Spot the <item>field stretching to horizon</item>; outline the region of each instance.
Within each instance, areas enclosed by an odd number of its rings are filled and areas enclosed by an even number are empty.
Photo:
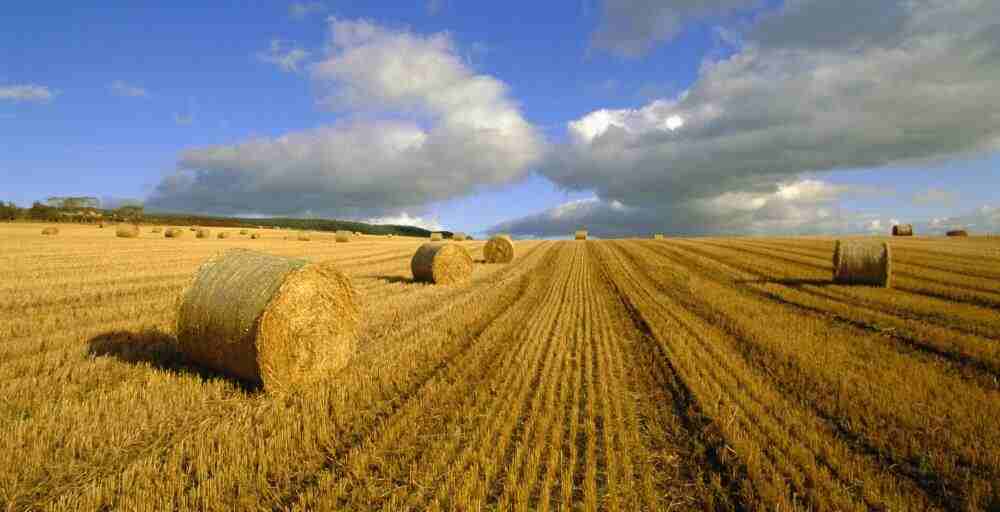
[[[0,510],[995,510],[1000,510],[1000,239],[924,237],[892,240],[894,283],[891,289],[831,284],[832,238],[713,238],[650,240],[518,241],[516,260],[507,266],[477,263],[470,283],[441,287],[411,281],[410,258],[423,239],[364,236],[338,245],[330,233],[314,234],[310,242],[294,240],[294,232],[262,230],[257,241],[233,232],[228,239],[165,238],[144,225],[139,239],[115,238],[114,229],[61,225],[57,236],[41,236],[39,224],[0,224],[0,454]],[[203,260],[232,246],[338,263],[357,289],[363,318],[359,353],[348,367],[296,395],[271,395],[191,365],[173,348],[177,296]],[[481,261],[482,241],[462,243]]]

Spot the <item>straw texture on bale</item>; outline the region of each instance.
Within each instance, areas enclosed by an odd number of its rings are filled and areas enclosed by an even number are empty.
[[[211,234],[211,230],[203,228],[201,228],[196,230],[196,237],[199,238],[210,238]]]
[[[158,234],[163,232],[163,229],[160,227],[154,227],[153,229],[152,227],[151,233]]]
[[[498,235],[491,238],[485,245],[483,249],[484,258],[487,263],[509,263],[513,260],[515,252],[513,241],[509,236]]]
[[[305,260],[274,256],[243,249],[234,249],[213,257],[201,266],[180,298],[176,329],[179,349],[196,363],[263,386],[267,391],[287,391],[347,366],[357,349],[359,313],[350,279],[330,263],[312,264]]]
[[[662,240],[665,238],[663,234],[661,233],[655,233],[653,237],[654,240]]]
[[[433,241],[442,241],[443,239],[443,234],[439,232],[432,232],[430,236],[430,240]]]
[[[452,284],[467,280],[471,275],[473,268],[473,261],[467,250],[462,246],[451,243],[436,243],[432,242],[421,245],[411,259],[411,270],[415,280],[440,284]]]
[[[311,240],[311,236],[307,233],[301,233],[297,235],[297,240],[300,241],[309,241]]]
[[[948,231],[947,231],[946,235],[950,237],[967,237],[969,233],[965,230],[950,230]]]
[[[335,234],[335,242],[350,242],[352,235],[351,231],[343,230],[338,230]]]
[[[890,246],[887,242],[858,241],[845,241],[837,240],[833,257],[833,282],[847,284],[865,284],[884,287],[891,287],[892,275]]]
[[[452,237],[454,241],[464,241],[468,238],[466,234],[463,232],[455,232]]]
[[[59,233],[59,229],[56,227],[45,227],[41,232],[42,235],[56,235]]]
[[[137,225],[125,224],[119,224],[116,229],[116,236],[120,238],[134,238],[138,237],[140,233],[140,229]]]
[[[224,239],[229,237],[229,233],[224,231],[223,232],[219,232],[217,236],[220,239]]]
[[[899,224],[893,226],[892,231],[892,236],[913,236],[913,229],[911,224]]]
[[[179,228],[168,228],[164,234],[165,238],[179,238],[184,235],[185,231]]]
[[[588,237],[588,232],[585,230],[579,230],[575,232],[575,239],[578,240],[586,240]]]

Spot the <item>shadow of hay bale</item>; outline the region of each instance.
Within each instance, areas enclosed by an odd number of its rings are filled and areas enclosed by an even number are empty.
[[[413,284],[417,282],[412,278],[403,276],[395,275],[373,275],[364,277],[369,277],[383,281],[389,284],[401,283],[406,284]]]
[[[100,334],[88,340],[88,354],[92,357],[111,357],[130,364],[147,364],[155,368],[177,373],[197,376],[203,380],[221,379],[231,382],[247,392],[261,392],[260,386],[197,365],[189,361],[177,348],[177,341],[175,337],[158,329],[147,329],[137,332],[118,330]]]

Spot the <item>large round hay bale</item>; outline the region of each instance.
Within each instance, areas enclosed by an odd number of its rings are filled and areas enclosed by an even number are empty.
[[[455,232],[451,238],[455,241],[463,241],[467,240],[468,237],[467,237],[466,233],[462,232]]]
[[[430,236],[430,240],[433,241],[442,241],[443,239],[443,234],[439,232],[432,232]]]
[[[335,241],[339,243],[350,242],[352,237],[352,232],[345,230],[338,230],[335,234]]]
[[[163,229],[160,227],[155,227],[151,229],[151,233],[158,234],[163,232]]]
[[[217,236],[220,239],[225,239],[229,237],[230,236],[229,232],[221,231],[223,232],[219,232]]]
[[[244,249],[234,249],[215,256],[201,266],[181,296],[176,329],[179,349],[195,362],[250,382],[262,384],[267,391],[284,391],[345,367],[357,349],[359,313],[350,279],[330,263],[312,264],[305,260],[274,256]]]
[[[432,242],[423,244],[415,253],[411,261],[411,270],[415,280],[440,284],[452,284],[467,280],[471,275],[473,268],[473,261],[467,250],[463,247],[452,243],[436,243]]]
[[[120,238],[136,238],[140,235],[140,230],[137,225],[129,224],[121,224],[116,227],[116,236]]]
[[[892,227],[892,236],[913,236],[913,229],[911,224],[897,224]]]
[[[515,252],[514,244],[511,238],[507,236],[498,235],[491,238],[485,245],[483,249],[484,258],[487,263],[509,263],[513,260]]]
[[[55,227],[45,227],[41,232],[42,235],[48,235],[46,236],[57,235],[59,232],[59,228]]]
[[[182,238],[185,233],[184,229],[178,228],[168,228],[164,234],[165,238]]]
[[[955,230],[950,230],[945,233],[949,237],[967,237],[969,233],[965,230],[959,229]]]
[[[196,238],[210,238],[211,236],[211,230],[210,230],[206,228],[200,228],[196,230]]]
[[[586,240],[588,237],[588,232],[585,230],[579,230],[575,232],[575,239],[578,240]]]
[[[891,287],[891,251],[888,243],[883,241],[845,241],[837,240],[833,257],[833,282],[847,284],[865,284],[884,287]]]

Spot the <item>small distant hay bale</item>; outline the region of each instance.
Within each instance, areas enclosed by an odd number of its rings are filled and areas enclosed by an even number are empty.
[[[300,241],[310,241],[311,237],[309,233],[299,233],[297,236],[297,240]]]
[[[653,239],[656,240],[662,240],[665,238],[663,233],[657,233],[653,235]]]
[[[429,242],[418,248],[411,261],[411,270],[415,280],[439,284],[453,284],[468,280],[473,270],[473,260],[465,248],[457,244],[438,242]]]
[[[586,230],[579,230],[575,232],[575,239],[578,240],[587,240],[588,236],[588,231]]]
[[[42,235],[50,236],[59,234],[59,228],[55,227],[45,227],[41,232]]]
[[[893,226],[892,231],[892,236],[913,236],[913,228],[911,224],[898,224]]]
[[[498,235],[491,238],[486,244],[483,249],[484,257],[486,263],[509,263],[513,260],[515,252],[514,244],[512,240],[509,236]]]
[[[261,237],[260,234],[256,233],[254,233],[250,235],[251,240],[252,239],[258,239]]]
[[[454,241],[464,241],[468,239],[467,235],[463,232],[455,232],[452,237]]]
[[[204,228],[200,228],[196,230],[196,237],[199,238],[210,238],[211,236],[211,230]]]
[[[950,230],[945,233],[949,237],[965,237],[969,236],[967,231],[962,229],[959,229],[955,230]]]
[[[196,226],[192,226],[188,229],[191,231],[193,231],[197,232],[199,228],[195,227]]]
[[[151,229],[151,233],[158,234],[163,232],[163,228],[159,227],[155,227]]]
[[[105,224],[104,222],[100,222],[99,224],[98,222],[98,228],[101,229],[105,228]]]
[[[230,236],[229,232],[221,231],[223,232],[219,232],[217,236],[220,239],[225,239],[229,237]]]
[[[350,242],[352,237],[352,232],[345,230],[338,230],[335,234],[335,242],[341,243],[346,242]]]
[[[184,236],[185,232],[183,229],[177,228],[168,228],[164,234],[165,238],[180,238]]]
[[[201,266],[180,298],[176,326],[178,345],[181,351],[196,363],[263,386],[266,391],[288,391],[345,367],[357,351],[360,315],[352,285],[348,277],[329,262],[313,264],[305,260],[269,255],[244,249],[233,249],[211,258]]]
[[[139,227],[137,225],[127,224],[121,224],[116,227],[116,236],[120,238],[135,238],[139,237],[140,231]]]
[[[250,232],[246,229],[241,229],[239,232],[240,235],[248,235],[249,233]]]
[[[430,236],[430,240],[433,241],[442,241],[443,239],[443,234],[439,232],[432,232]]]
[[[891,252],[888,242],[866,241],[845,241],[837,240],[833,257],[833,281],[842,284],[862,284],[886,287],[891,287]]]

